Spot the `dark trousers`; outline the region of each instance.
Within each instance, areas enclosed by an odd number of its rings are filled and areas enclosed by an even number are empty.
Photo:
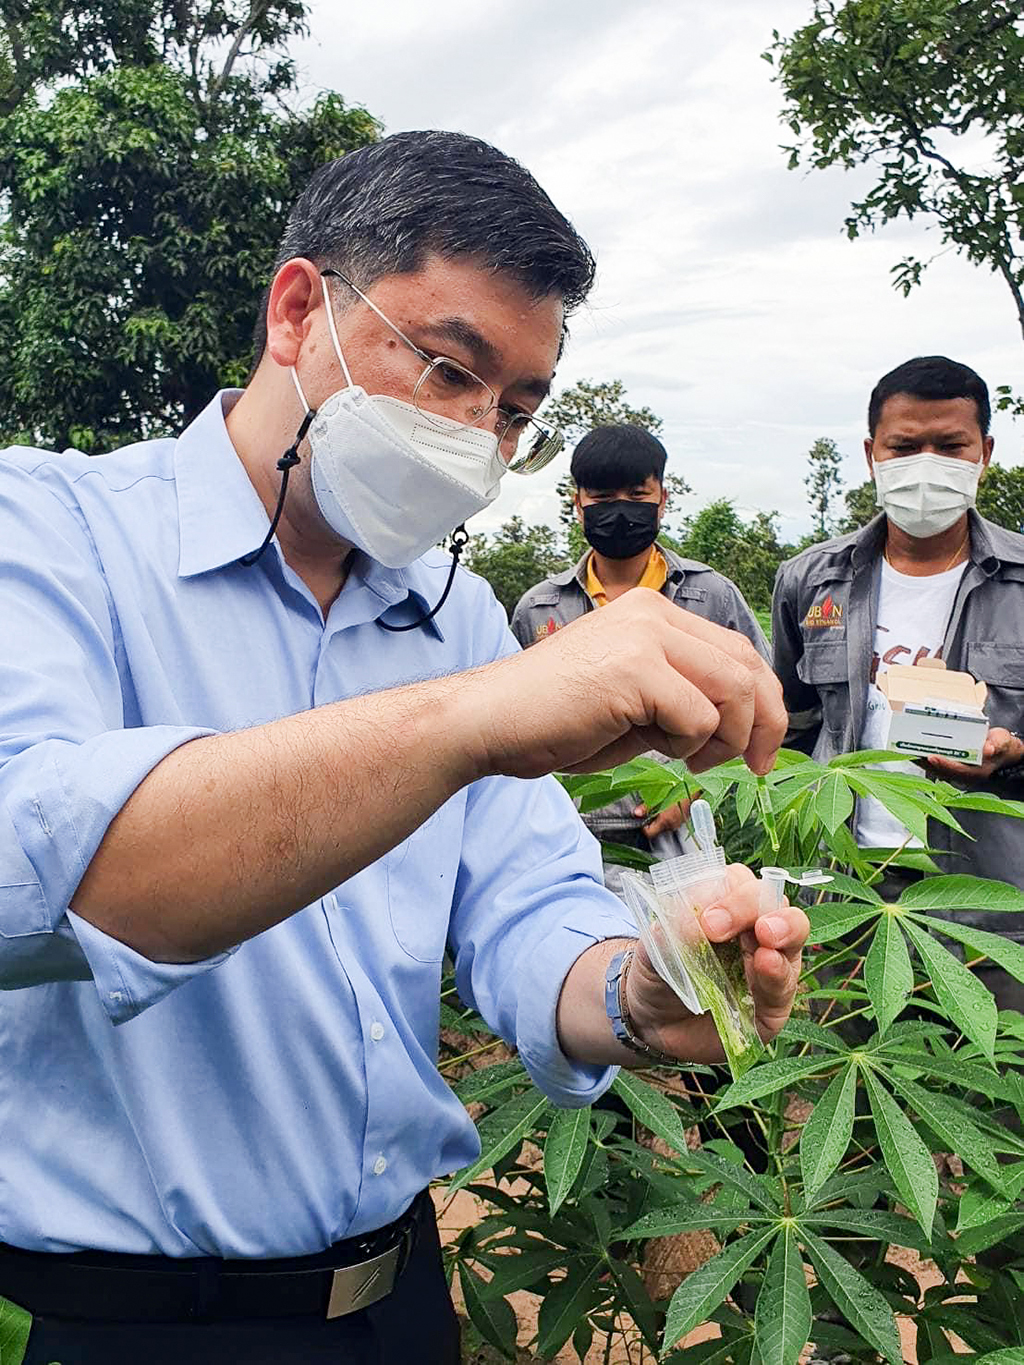
[[[443,1272],[438,1232],[431,1202],[425,1199],[418,1236],[408,1264],[388,1297],[362,1310],[331,1320],[303,1316],[203,1323],[117,1322],[35,1318],[24,1365],[161,1365],[460,1365],[459,1328]]]

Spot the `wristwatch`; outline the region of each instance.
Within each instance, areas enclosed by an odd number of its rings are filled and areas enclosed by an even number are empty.
[[[624,1046],[635,1053],[645,1057],[650,1063],[678,1067],[679,1060],[649,1046],[634,1030],[625,1004],[624,989],[626,975],[634,954],[633,948],[617,952],[609,962],[605,979],[605,1000],[606,1012],[617,1040]]]

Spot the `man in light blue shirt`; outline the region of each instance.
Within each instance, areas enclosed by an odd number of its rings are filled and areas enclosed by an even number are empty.
[[[608,765],[653,746],[704,767],[739,751],[758,769],[769,767],[786,722],[774,681],[750,645],[650,594],[631,594],[521,655],[486,584],[426,547],[493,496],[503,467],[537,468],[559,445],[531,416],[551,381],[568,309],[586,294],[594,267],[586,247],[523,168],[473,138],[404,133],[324,167],[294,209],[261,316],[258,363],[247,390],[219,392],[177,439],[148,441],[99,458],[11,448],[0,461],[0,1006],[0,1293],[36,1314],[27,1360],[100,1361],[455,1361],[457,1346],[424,1187],[477,1155],[475,1128],[436,1070],[440,962],[451,951],[460,992],[518,1051],[535,1082],[557,1105],[588,1105],[644,1047],[700,1062],[721,1055],[707,1020],[690,1018],[638,953],[618,968],[621,1021],[605,1012],[605,974],[634,932],[618,901],[601,887],[599,853],[550,771]],[[776,1033],[790,1010],[806,924],[798,910],[759,921],[750,880],[735,872],[735,897],[705,920],[711,938],[746,934],[763,1031]]]

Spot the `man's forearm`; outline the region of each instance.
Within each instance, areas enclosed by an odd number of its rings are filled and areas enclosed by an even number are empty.
[[[176,749],[150,772],[113,821],[71,900],[74,912],[154,961],[187,961],[205,958],[258,934],[339,885],[408,837],[445,801],[476,776],[465,735],[460,733],[456,681],[444,679],[333,704],[245,731],[194,740]]]

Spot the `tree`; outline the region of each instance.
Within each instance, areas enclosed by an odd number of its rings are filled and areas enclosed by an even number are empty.
[[[378,137],[379,125],[364,109],[348,109],[339,95],[326,93],[304,110],[293,105],[298,83],[284,44],[305,28],[307,6],[303,0],[102,0],[79,4],[6,2],[0,5],[0,347],[0,437],[95,451],[181,427],[221,385],[243,383],[250,364],[252,327],[289,205],[317,165]]]
[[[928,219],[945,246],[1001,276],[1009,291],[1024,335],[1024,11],[1016,0],[815,0],[812,19],[787,39],[776,33],[766,59],[774,63],[785,98],[783,115],[797,141],[787,148],[790,168],[869,167],[875,180],[863,198],[853,203],[845,227],[851,239],[899,217]],[[909,257],[893,268],[894,285],[906,294],[919,282],[928,262]],[[1007,389],[999,390],[1004,406],[1010,405]]]
[[[842,534],[850,533],[868,524],[879,512],[874,481],[870,479],[847,491],[845,495],[846,515],[839,529]]]
[[[491,536],[481,535],[471,538],[466,553],[466,566],[486,578],[510,618],[519,599],[529,588],[568,565],[569,561],[559,547],[559,537],[554,529],[544,526],[527,526],[519,516],[514,516]]]
[[[809,493],[811,509],[814,513],[819,538],[824,539],[833,533],[836,519],[832,510],[834,500],[838,497],[842,485],[841,470],[842,459],[835,441],[828,438],[817,438],[807,455],[809,472],[805,479],[805,485]]]
[[[707,564],[730,578],[737,586],[750,606],[756,610],[766,610],[770,605],[775,576],[779,564],[790,554],[790,548],[778,540],[776,513],[759,512],[748,524],[743,521],[730,500],[722,498],[710,503],[684,522],[679,548],[684,555]]]
[[[979,484],[977,499],[977,509],[982,516],[1005,528],[1024,535],[1024,466],[1005,467],[992,461]]]

